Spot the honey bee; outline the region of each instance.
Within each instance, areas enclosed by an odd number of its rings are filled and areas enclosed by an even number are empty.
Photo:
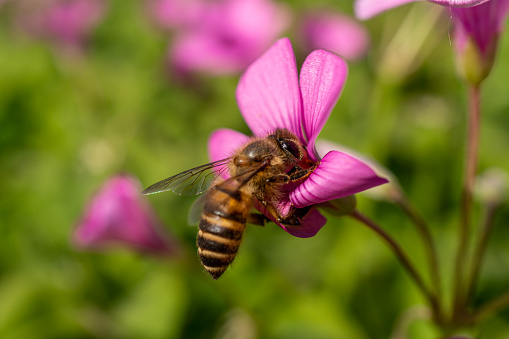
[[[283,217],[274,206],[284,194],[284,189],[301,182],[316,168],[316,162],[311,159],[306,148],[293,133],[286,129],[277,129],[265,138],[254,137],[247,143],[239,148],[228,158],[200,166],[183,172],[154,184],[143,191],[144,196],[169,190],[178,194],[195,195],[206,191],[203,202],[197,238],[198,253],[204,267],[214,279],[219,278],[233,261],[238,251],[247,222],[262,225],[270,219],[261,214],[249,213],[255,204],[262,206],[271,218],[281,224],[291,227],[300,227],[302,218],[306,215],[310,208],[298,209],[292,206],[288,214]],[[230,175],[229,179],[223,179],[221,174],[228,169]]]

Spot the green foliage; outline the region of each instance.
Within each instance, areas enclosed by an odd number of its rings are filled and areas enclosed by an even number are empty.
[[[273,225],[248,228],[237,262],[216,282],[203,271],[195,253],[195,229],[186,225],[186,213],[193,199],[166,194],[149,198],[168,230],[182,241],[186,254],[182,259],[164,260],[135,254],[121,249],[103,253],[83,253],[72,248],[69,239],[88,198],[109,175],[125,171],[138,176],[145,186],[175,173],[207,162],[206,142],[212,130],[223,127],[249,132],[236,106],[234,93],[238,77],[202,78],[198,88],[174,82],[165,72],[164,60],[168,38],[149,24],[140,2],[111,1],[109,13],[95,33],[84,56],[63,54],[46,43],[33,40],[4,23],[0,27],[0,338],[228,338],[227,333],[240,328],[258,338],[388,338],[400,318],[425,301],[386,246],[374,234],[349,218],[329,217],[328,225],[312,239],[296,239]],[[393,171],[414,203],[430,222],[438,244],[444,274],[450,273],[456,238],[466,106],[465,91],[455,74],[452,48],[442,30],[438,44],[418,68],[397,81],[379,76],[377,59],[387,45],[382,35],[393,36],[397,27],[388,23],[401,22],[409,9],[402,8],[366,23],[373,34],[373,50],[367,60],[351,63],[347,88],[320,136],[371,155]],[[499,167],[509,169],[507,150],[509,143],[509,97],[507,93],[509,37],[504,35],[493,71],[485,84],[480,169]],[[507,205],[497,218],[476,300],[479,304],[500,292],[509,284]],[[374,219],[403,244],[422,273],[427,266],[420,240],[412,227],[397,208],[385,202],[375,202],[359,195],[358,208]],[[509,315],[507,311],[479,325],[480,338],[506,338],[509,334]],[[437,332],[426,319],[418,319],[410,327],[411,338],[432,338]],[[326,1],[334,9],[349,10],[342,1]],[[301,0],[291,6],[296,9],[309,8],[309,3]]]

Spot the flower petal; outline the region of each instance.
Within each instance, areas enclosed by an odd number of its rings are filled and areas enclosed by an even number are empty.
[[[287,128],[302,140],[301,121],[301,100],[298,82],[296,62],[291,44],[287,37],[279,40],[263,55],[252,64],[242,76],[236,91],[236,96],[240,110],[247,124],[255,135],[263,135],[273,131],[277,128]]]
[[[386,10],[403,5],[409,3],[423,0],[357,0],[354,5],[354,10],[356,17],[362,20],[365,20],[377,15]]]
[[[312,237],[326,224],[327,220],[319,211],[313,208],[310,210],[302,220],[302,226],[288,227],[283,225],[274,220],[271,215],[267,213],[265,208],[259,201],[255,200],[254,204],[256,209],[257,209],[261,212],[277,225],[290,234],[296,237],[303,238],[307,238]]]
[[[208,151],[211,162],[218,161],[232,156],[233,152],[238,148],[247,142],[250,138],[242,133],[234,130],[228,129],[220,129],[213,132],[209,138],[208,147]],[[228,171],[222,170],[221,171],[222,167],[216,169],[221,172],[223,178],[226,179],[229,177]]]
[[[234,130],[225,128],[214,131],[211,135],[209,139],[208,146],[208,151],[210,159],[212,162],[227,158],[231,156],[235,150],[247,142],[250,138],[242,133]]]
[[[327,140],[321,139],[316,142],[316,149],[319,155],[325,155],[331,151],[336,151],[344,153],[356,158],[364,163],[374,170],[377,175],[388,179],[391,183],[397,180],[394,174],[373,158],[367,155],[359,153],[359,152],[346,146]]]
[[[385,178],[389,181],[387,185],[377,186],[363,192],[361,192],[372,199],[393,201],[395,194],[394,192],[401,192],[401,188],[398,180],[394,174],[373,158],[358,152],[348,147],[326,140],[321,139],[316,142],[316,149],[319,155],[324,155],[333,150],[345,153],[358,159],[370,167],[379,176]]]
[[[336,199],[357,193],[375,186],[389,182],[387,180],[379,176],[367,165],[363,162],[347,154],[336,151],[331,151],[324,156],[319,165],[303,183],[293,190],[290,194],[290,201],[298,208]]]
[[[365,20],[377,15],[386,10],[403,5],[409,3],[423,0],[357,0],[354,5],[354,9],[356,17],[362,20]],[[470,7],[475,6],[491,0],[429,0],[429,1],[443,6],[454,7]]]
[[[340,57],[332,53],[322,50],[316,50],[307,57],[302,67],[300,77],[300,86],[302,95],[303,107],[303,128],[308,141],[308,149],[313,157],[315,140],[328,118],[340,94],[347,76],[347,65]],[[315,160],[319,159],[315,153]]]
[[[451,15],[454,25],[454,42],[460,54],[462,54],[466,44],[471,38],[484,55],[493,53],[493,44],[496,44],[496,39],[503,30],[509,9],[509,0],[493,0],[488,3],[471,8],[451,8]]]
[[[313,208],[302,220],[302,225],[297,227],[288,227],[277,224],[281,227],[287,232],[292,235],[296,237],[303,238],[307,238],[315,236],[321,228],[325,225],[327,221],[326,217],[322,215],[319,211]]]

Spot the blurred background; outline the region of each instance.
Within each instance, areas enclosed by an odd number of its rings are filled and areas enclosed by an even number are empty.
[[[123,245],[100,250],[82,250],[73,245],[72,236],[93,194],[112,176],[123,172],[138,177],[144,187],[179,172],[208,162],[206,141],[213,130],[226,127],[251,134],[237,108],[234,93],[242,69],[279,37],[288,36],[293,42],[299,66],[309,51],[302,25],[308,12],[353,16],[353,1],[278,1],[278,14],[256,28],[277,23],[261,42],[248,42],[259,49],[250,50],[245,58],[212,65],[187,57],[179,58],[179,43],[192,50],[194,45],[184,39],[200,30],[192,11],[173,17],[164,13],[164,5],[156,1],[82,0],[77,9],[54,10],[59,1],[0,0],[0,338],[387,338],[408,320],[408,338],[433,338],[438,334],[423,313],[424,299],[383,242],[374,233],[352,219],[329,217],[328,223],[314,238],[297,239],[274,225],[247,228],[241,250],[232,267],[216,282],[203,270],[196,254],[196,227],[187,226],[187,212],[195,198],[166,193],[147,197],[169,236],[180,245],[180,256],[154,256]],[[362,23],[367,38],[364,52],[348,57],[349,75],[344,91],[320,137],[346,146],[376,159],[395,174],[413,202],[429,222],[438,246],[448,294],[457,228],[467,99],[465,88],[456,76],[448,15],[435,5],[418,3],[401,7]],[[501,38],[497,62],[484,87],[480,172],[493,167],[509,169],[509,99],[506,80],[509,73],[509,36]],[[475,301],[479,305],[509,287],[509,210],[506,204],[497,215]],[[412,225],[395,205],[359,194],[358,207],[400,241],[421,272],[427,271],[423,247]],[[476,331],[480,338],[509,338],[509,310],[485,320]],[[224,44],[236,44],[234,35]],[[185,8],[190,2],[174,2]],[[482,215],[478,204],[474,216]]]

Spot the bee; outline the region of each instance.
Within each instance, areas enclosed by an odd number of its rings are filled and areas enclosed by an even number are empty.
[[[198,254],[204,267],[214,279],[219,278],[234,260],[239,249],[247,222],[263,226],[270,219],[289,227],[299,227],[303,218],[311,208],[296,209],[293,205],[286,216],[282,216],[274,206],[291,186],[299,184],[316,168],[317,163],[311,159],[306,148],[293,133],[286,129],[277,129],[266,137],[255,137],[235,151],[230,157],[191,169],[156,183],[144,190],[142,194],[147,195],[167,191],[172,191],[177,194],[194,195],[206,192],[202,199],[203,205],[197,238]],[[254,206],[265,211],[269,218],[261,214],[249,213]],[[221,174],[228,170],[230,175],[228,179],[224,179]]]

